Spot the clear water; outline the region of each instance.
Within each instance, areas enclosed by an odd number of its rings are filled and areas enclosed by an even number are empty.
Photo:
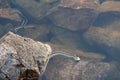
[[[91,13],[89,13],[89,9],[84,8],[83,10],[79,10],[71,9],[71,14],[69,11],[65,13],[64,13],[64,9],[63,12],[64,14],[60,14],[59,15],[59,10],[55,10],[52,8],[50,9],[53,9],[53,12],[50,12],[48,8],[52,5],[56,4],[56,0],[52,0],[49,4],[49,2],[45,2],[50,0],[36,0],[34,1],[40,4],[40,3],[44,2],[44,5],[47,4],[47,6],[40,6],[43,7],[43,11],[46,10],[45,12],[41,12],[43,16],[42,18],[36,17],[36,15],[38,15],[40,9],[38,7],[38,11],[34,12],[32,12],[36,14],[31,15],[33,14],[28,10],[24,9],[24,6],[20,6],[24,3],[26,3],[26,0],[25,2],[19,1],[22,3],[18,5],[14,2],[13,1],[15,0],[11,0],[7,2],[11,6],[6,6],[12,10],[17,10],[21,13],[16,12],[16,14],[20,14],[19,15],[22,20],[20,22],[15,20],[11,20],[8,18],[0,17],[0,37],[3,37],[7,32],[11,31],[17,34],[22,36],[31,38],[35,40],[50,44],[55,45],[56,49],[55,50],[67,51],[73,53],[78,56],[84,61],[90,61],[90,60],[108,63],[109,64],[111,64],[115,66],[113,70],[117,70],[118,72],[119,73],[114,75],[110,74],[114,77],[112,78],[104,78],[104,76],[103,75],[101,79],[99,77],[98,80],[119,80],[120,80],[120,70],[118,67],[120,59],[119,60],[120,54],[119,55],[120,49],[120,30],[120,11],[108,11],[100,13],[97,13],[92,22]],[[52,65],[54,66],[50,65],[53,64],[52,61],[55,63],[54,61],[58,59],[54,58],[56,59],[53,58],[48,65],[47,71],[41,78],[41,80],[50,80],[46,78],[46,74],[50,74],[49,69],[51,69],[51,67],[57,66],[59,65]],[[58,22],[53,19],[57,16],[53,16],[57,14],[59,20],[58,21]],[[69,80],[84,80],[82,79],[72,79],[72,78]],[[102,3],[106,0],[100,0],[100,3]],[[74,12],[78,12],[81,11],[81,14],[78,14]],[[81,55],[80,51],[84,52],[85,53]],[[83,12],[88,10],[88,14]],[[5,2],[1,0],[1,4]],[[89,26],[86,22],[90,22]],[[16,28],[20,28],[16,31],[15,30]],[[0,9],[3,9],[2,5]],[[75,52],[76,49],[79,52]],[[106,58],[101,57],[101,55],[105,57]],[[47,15],[46,13],[50,13],[50,14]],[[25,19],[27,20],[24,24]],[[59,79],[57,80],[63,80],[61,79],[63,78]],[[33,8],[33,5],[30,6]],[[85,26],[84,25],[85,23],[87,25]],[[94,53],[95,54],[90,54],[90,53]],[[79,25],[83,25],[83,26],[79,26]],[[66,61],[64,62],[68,62],[70,61]],[[116,64],[114,65],[114,61]],[[75,16],[75,15],[77,15],[79,16]],[[66,21],[66,22],[63,21],[67,20]],[[75,24],[75,25],[72,24],[76,23]],[[98,79],[93,79],[96,80]]]

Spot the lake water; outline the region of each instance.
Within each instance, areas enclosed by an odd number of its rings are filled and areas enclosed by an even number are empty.
[[[0,10],[0,37],[3,37],[7,32],[11,31],[15,33],[24,37],[32,38],[32,39],[46,43],[53,47],[53,51],[62,51],[74,54],[80,57],[84,61],[88,62],[92,60],[94,63],[94,61],[98,61],[98,63],[106,63],[111,65],[110,70],[106,70],[105,66],[103,68],[104,71],[101,72],[98,78],[93,78],[95,77],[89,79],[85,78],[70,78],[70,74],[62,72],[64,70],[59,67],[57,68],[61,70],[61,72],[55,73],[53,74],[59,76],[58,80],[110,80],[120,80],[120,68],[119,68],[120,54],[120,6],[109,6],[109,4],[113,4],[109,2],[107,7],[110,7],[110,9],[105,7],[106,11],[104,10],[100,12],[99,11],[97,7],[97,9],[85,8],[76,9],[72,8],[70,6],[64,7],[66,6],[60,6],[64,4],[65,3],[60,3],[60,0],[29,0],[11,0],[9,1],[5,0],[0,0],[0,5],[1,3]],[[47,71],[40,80],[57,80],[57,78],[51,78],[52,74],[50,75],[49,69],[53,69],[51,68],[59,65],[54,65],[59,61],[59,60],[60,59],[53,58],[48,65]],[[65,59],[60,57],[63,61],[60,65],[67,64],[68,61],[64,63],[63,64],[64,60]],[[107,0],[100,0],[100,4],[102,4],[106,1],[109,1]],[[117,5],[120,3],[119,0],[115,1]],[[67,75],[69,78],[62,75],[62,73]],[[103,75],[102,72],[105,73],[109,73]],[[64,68],[67,69],[69,73],[69,68]],[[116,71],[118,72],[114,74],[115,70]],[[76,75],[78,75],[77,72]],[[5,9],[6,11],[3,10]],[[77,68],[72,68],[75,69]],[[112,78],[107,78],[110,77]]]

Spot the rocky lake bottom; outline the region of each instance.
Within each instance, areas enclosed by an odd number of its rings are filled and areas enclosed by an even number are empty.
[[[81,61],[77,63],[73,61],[72,60],[61,56],[57,56],[51,59],[47,66],[45,73],[43,74],[39,80],[120,80],[120,62],[119,64],[120,58],[120,1],[118,0],[8,0],[0,0],[0,38],[1,38],[7,33],[10,31],[21,36],[30,38],[36,41],[38,41],[49,44],[51,47],[53,52],[56,51],[60,51],[67,52],[71,54],[75,54],[81,58]]]

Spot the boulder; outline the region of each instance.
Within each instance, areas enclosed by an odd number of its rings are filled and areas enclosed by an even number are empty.
[[[64,45],[65,47],[72,48],[81,48],[79,47],[83,44],[79,43],[81,42],[79,35],[77,33],[70,31],[69,30],[57,27],[55,27],[52,29],[53,37],[52,37],[50,42],[53,43],[61,45]],[[64,33],[64,34],[63,35],[63,33]]]
[[[48,62],[49,55],[50,55],[52,51],[49,45],[41,43],[42,42],[35,41],[29,38],[22,37],[11,32],[10,32],[5,35],[5,36],[0,39],[0,79],[3,80],[9,79],[12,80],[19,80],[27,78],[38,78],[44,71]]]
[[[19,29],[21,27],[22,28],[25,24],[26,26],[27,21],[24,17],[24,15],[18,10],[14,8],[9,8],[11,7],[7,8],[1,8],[0,11],[0,31],[1,29],[0,37],[7,33],[9,31],[17,32],[16,28],[17,29]]]
[[[115,11],[116,12],[120,12],[120,2],[118,1],[112,0],[108,0],[110,1],[106,1],[100,5],[100,6],[97,10],[100,12],[110,12]]]
[[[27,13],[26,16],[28,15],[35,19],[39,20],[43,18],[45,16],[51,13],[53,9],[53,11],[54,11],[53,7],[54,9],[60,2],[60,0],[10,0],[13,5],[15,5],[19,10],[20,8],[23,13]]]
[[[21,21],[21,17],[19,14],[15,9],[12,9],[12,8],[2,8],[0,9],[0,18],[5,18],[5,19],[8,19],[12,21],[16,21],[17,22],[17,21],[20,22]],[[3,19],[3,21],[6,21]],[[4,24],[5,22],[3,22]],[[2,22],[1,23],[2,23]]]
[[[0,37],[4,35],[5,34],[9,31],[14,31],[15,33],[15,30],[14,29],[22,25],[23,25],[24,21],[22,15],[21,17],[21,13],[17,10],[12,8],[1,8],[0,11],[0,31],[1,29]],[[3,35],[1,35],[2,33]]]
[[[120,1],[112,0],[108,0],[106,1],[99,6],[96,10],[99,14],[98,15],[96,19],[93,24],[93,26],[95,26],[104,27],[109,25],[109,26],[113,24],[113,22],[119,21],[120,19]]]
[[[72,49],[77,49],[86,50],[90,50],[90,49],[87,44],[83,41],[81,33],[74,32],[67,29],[65,29],[60,27],[54,26],[56,27],[52,27],[51,34],[52,32],[52,36],[50,40],[51,43],[57,44],[62,46],[65,47]]]
[[[53,23],[58,26],[61,27],[65,28],[72,31],[83,31],[88,29],[95,19],[97,15],[97,14],[98,13],[93,10],[89,8],[75,9],[73,9],[69,7],[61,7],[59,8],[54,12],[50,15],[48,16]]]
[[[119,34],[120,30],[119,25],[120,27],[120,16],[119,5],[119,1],[114,1],[110,0],[112,1],[107,1],[101,4],[99,8],[97,9],[99,13],[100,12],[98,16],[94,22],[92,26],[93,27],[90,27],[88,31],[85,33],[84,34],[85,41],[87,41],[94,49],[98,49],[96,50],[103,52],[101,53],[106,53],[107,55],[113,59],[118,60],[120,60],[119,58],[120,54],[119,55],[120,50],[120,46],[119,41],[120,43],[120,38]]]
[[[84,37],[87,42],[91,45],[96,48],[96,46],[98,50],[99,49],[104,52],[107,52],[108,56],[109,55],[114,59],[120,60],[119,58],[120,54],[120,42],[119,44],[120,40],[120,34],[119,36],[120,32],[117,30],[112,30],[114,29],[107,27],[109,28],[94,27],[93,27],[89,28],[89,29],[85,34],[84,32]]]
[[[98,0],[61,0],[61,2],[58,9],[55,11],[50,15],[49,16],[50,20],[56,25],[70,30],[73,31],[83,31],[88,29],[95,19],[97,15],[96,9],[98,8],[100,4]]]
[[[65,7],[73,8],[74,9],[78,9],[85,8],[94,9],[98,8],[100,4],[99,1],[100,0],[61,0],[60,6]]]

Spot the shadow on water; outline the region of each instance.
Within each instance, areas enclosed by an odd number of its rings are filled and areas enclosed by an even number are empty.
[[[100,4],[101,4],[106,1],[108,0],[100,0],[99,0]],[[113,0],[116,1],[120,1],[120,0]],[[112,0],[109,0],[110,1]]]
[[[108,25],[117,20],[120,20],[120,12],[103,12],[105,13],[100,13],[97,18],[93,24],[93,26],[99,26],[104,27],[102,26]]]
[[[42,75],[40,79],[41,80],[47,80],[45,75]]]
[[[0,17],[0,25],[6,26],[5,25],[9,23],[10,23],[14,25],[17,25],[17,22],[13,20],[8,19]]]
[[[28,12],[18,5],[13,1],[15,0],[8,0],[9,3],[11,8],[16,9],[22,13],[27,19],[28,20],[28,24],[31,23],[35,23],[36,21]],[[21,17],[22,17],[22,16],[21,15]]]
[[[102,3],[106,0],[99,0],[100,3]]]

